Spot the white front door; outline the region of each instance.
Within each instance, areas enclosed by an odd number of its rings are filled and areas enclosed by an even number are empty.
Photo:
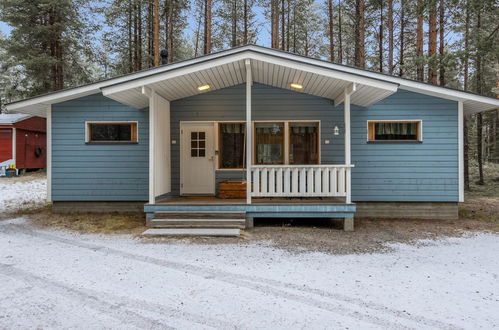
[[[211,122],[202,123],[198,122],[189,123],[184,121],[180,126],[181,130],[181,161],[180,165],[181,169],[181,182],[180,193],[183,195],[215,195],[215,147],[214,128],[215,124]]]

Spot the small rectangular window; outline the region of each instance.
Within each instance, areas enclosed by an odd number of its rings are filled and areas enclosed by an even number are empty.
[[[398,141],[402,142],[417,141],[422,141],[421,126],[421,121],[368,121],[368,141],[372,142],[381,141],[379,142],[388,141]]]
[[[255,155],[257,165],[284,164],[284,123],[280,122],[274,123],[255,123]]]
[[[219,123],[219,130],[219,168],[224,169],[229,169],[244,168],[245,164],[245,139],[246,125],[243,123]]]
[[[137,129],[137,122],[95,122],[93,123],[87,123],[87,142],[92,143],[124,143],[122,142],[134,143],[138,141],[137,138],[138,134]]]

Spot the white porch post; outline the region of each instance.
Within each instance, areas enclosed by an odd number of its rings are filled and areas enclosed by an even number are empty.
[[[155,136],[156,108],[153,95],[154,92],[151,89],[144,86],[142,89],[142,94],[146,95],[149,99],[149,199],[149,204],[155,204],[155,179],[154,175],[155,171],[155,157],[154,153],[155,147]]]
[[[351,168],[347,167],[351,165],[351,133],[350,110],[350,96],[353,91],[355,91],[355,84],[351,84],[351,88],[345,88],[344,93],[344,130],[345,164],[347,166],[345,174],[346,196],[346,203],[349,204],[351,203]]]
[[[252,132],[251,105],[251,87],[252,83],[251,64],[250,59],[245,59],[246,71],[246,180],[247,189],[246,194],[247,198],[246,199],[247,204],[251,204],[251,191],[252,181],[251,177],[252,153]]]

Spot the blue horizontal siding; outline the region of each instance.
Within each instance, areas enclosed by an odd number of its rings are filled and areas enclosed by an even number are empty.
[[[111,100],[99,94],[95,94],[77,99],[52,105],[52,200],[57,201],[146,201],[148,197],[148,143],[149,138],[148,111],[135,109]],[[96,145],[85,144],[85,121],[108,121],[138,121],[138,143],[120,145],[116,144]]]
[[[354,106],[351,111],[352,129],[352,163],[356,166],[352,171],[352,201],[425,201],[458,202],[458,143],[457,102],[402,90],[398,92],[376,104],[366,108]],[[367,143],[367,120],[403,120],[406,119],[423,120],[423,143]]]

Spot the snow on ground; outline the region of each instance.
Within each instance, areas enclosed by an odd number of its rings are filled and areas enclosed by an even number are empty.
[[[480,234],[437,241],[426,241],[416,245],[393,245],[393,252],[382,254],[328,255],[320,253],[291,253],[275,248],[270,243],[230,245],[172,244],[152,243],[127,236],[99,236],[37,229],[22,219],[0,221],[0,328],[108,328],[131,329],[143,328],[220,329],[329,329],[333,328],[380,329],[423,328],[445,329],[466,328],[470,329],[499,327],[499,268],[497,254],[499,250],[499,235]]]
[[[46,178],[38,178],[28,181],[23,182],[16,179],[18,178],[10,178],[0,177],[0,213],[5,212],[14,211],[20,208],[35,206],[44,203],[46,199]]]

